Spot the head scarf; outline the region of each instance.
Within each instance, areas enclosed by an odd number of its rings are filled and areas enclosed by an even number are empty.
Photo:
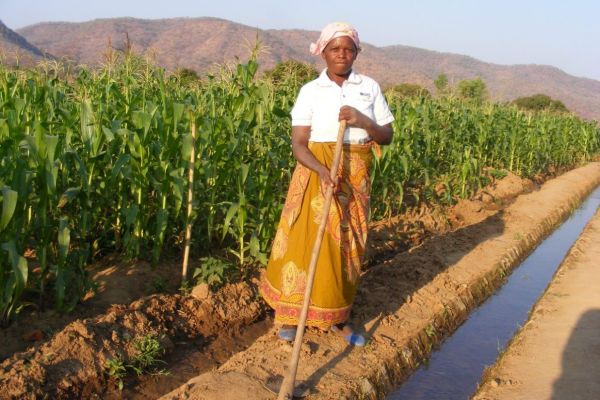
[[[346,36],[352,39],[357,49],[360,49],[360,43],[357,31],[349,24],[341,22],[335,22],[327,25],[323,29],[317,42],[310,45],[310,52],[314,55],[320,55],[329,42],[338,37]]]

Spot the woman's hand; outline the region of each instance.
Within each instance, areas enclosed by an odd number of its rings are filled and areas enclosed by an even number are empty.
[[[336,176],[334,180],[331,179],[330,172],[325,166],[321,165],[317,172],[319,176],[321,185],[321,192],[324,198],[325,197],[328,187],[332,187],[335,193],[339,181],[339,178]]]
[[[391,143],[393,135],[393,130],[391,124],[379,125],[374,121],[353,107],[345,105],[340,108],[339,116],[339,120],[346,120],[348,125],[366,130],[368,134],[372,137],[375,142],[381,145],[386,145]]]
[[[371,119],[353,107],[345,105],[340,108],[339,117],[339,121],[346,120],[348,126],[352,126],[360,128],[366,130]]]
[[[294,126],[292,129],[292,150],[295,158],[302,164],[318,174],[320,181],[321,191],[324,197],[328,187],[332,187],[335,191],[339,178],[331,179],[329,169],[317,160],[309,149],[308,145],[310,134],[310,126]]]

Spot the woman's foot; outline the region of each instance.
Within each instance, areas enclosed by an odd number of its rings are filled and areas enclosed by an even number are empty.
[[[345,322],[340,324],[332,325],[331,330],[335,333],[344,337],[344,338],[348,344],[359,347],[365,346],[366,342],[365,338],[361,334],[355,333],[351,326]]]
[[[288,341],[294,341],[295,339],[297,328],[295,325],[282,325],[279,330],[278,333],[278,337],[283,340]]]

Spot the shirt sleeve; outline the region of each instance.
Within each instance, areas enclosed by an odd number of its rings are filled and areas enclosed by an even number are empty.
[[[310,93],[311,91],[309,87],[303,86],[301,89],[294,105],[291,112],[292,122],[292,126],[312,126],[313,107]]]
[[[375,96],[373,106],[373,108],[375,119],[378,125],[385,125],[395,120],[390,110],[383,94],[378,84],[376,84],[375,91]]]

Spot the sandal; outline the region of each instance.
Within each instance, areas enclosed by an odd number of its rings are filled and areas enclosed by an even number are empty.
[[[287,326],[283,325],[279,330],[278,333],[278,337],[283,340],[288,341],[294,341],[296,336],[297,328],[296,326],[292,326],[292,325]]]
[[[331,326],[331,331],[339,335],[343,336],[347,343],[354,346],[361,347],[365,345],[366,341],[364,337],[360,334],[356,333],[351,329],[349,325],[343,325],[343,328],[339,328],[336,324]],[[350,333],[344,335],[344,330],[347,326],[350,330]]]

